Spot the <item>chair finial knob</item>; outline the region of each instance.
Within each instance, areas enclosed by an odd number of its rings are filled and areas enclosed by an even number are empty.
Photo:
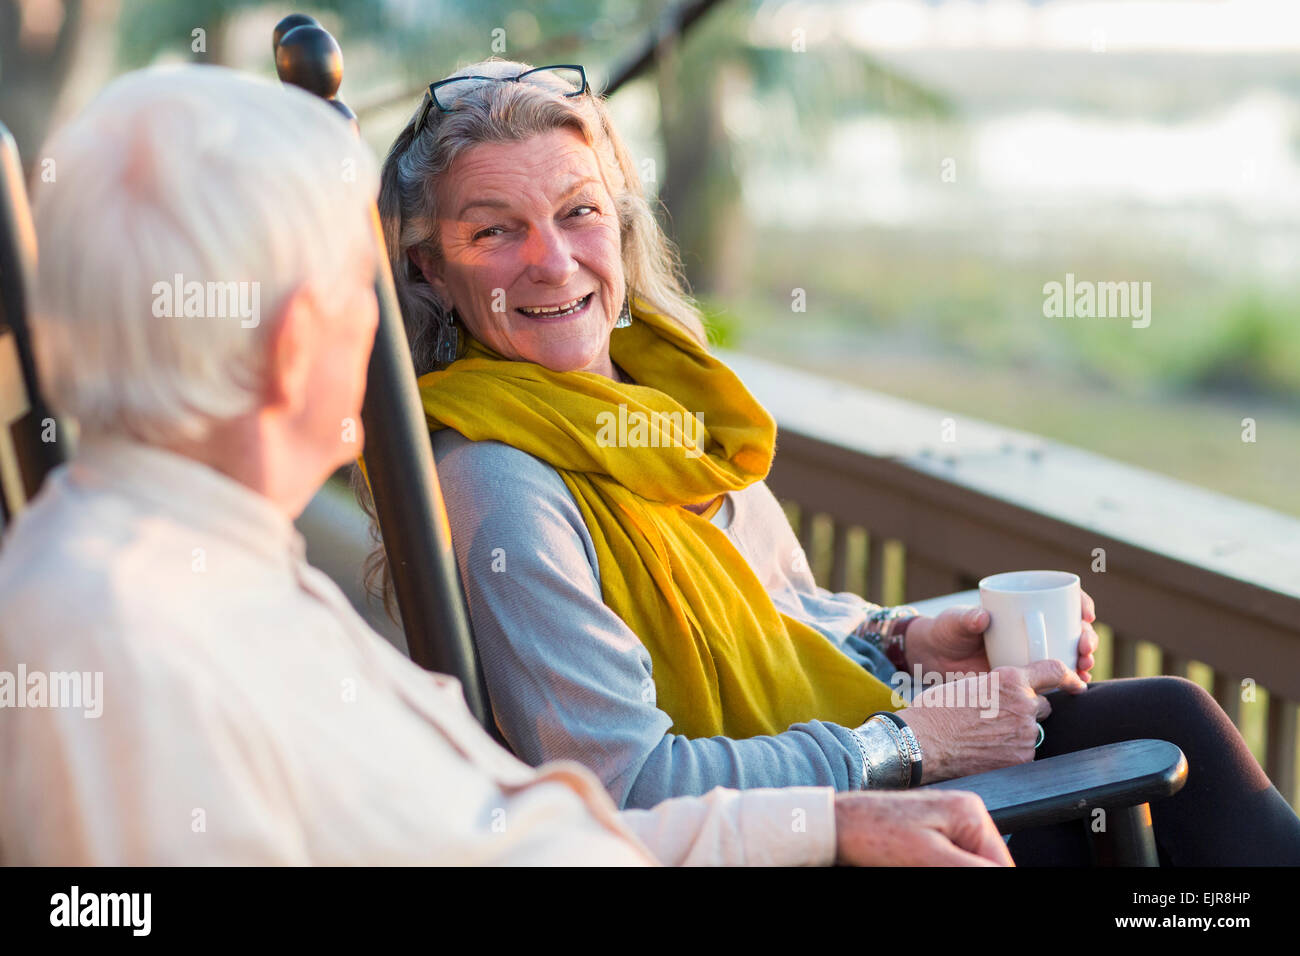
[[[308,15],[299,13],[294,13],[286,16],[279,21],[273,31],[273,55],[278,48],[284,35],[299,26],[308,25],[320,26],[319,22],[314,18]]]
[[[337,42],[325,29],[314,23],[298,25],[284,33],[275,49],[275,60],[277,73],[282,82],[289,83],[328,100],[333,99],[342,82],[343,70],[342,52]]]

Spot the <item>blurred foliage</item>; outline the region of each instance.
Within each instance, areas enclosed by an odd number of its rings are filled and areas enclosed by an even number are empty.
[[[765,5],[758,0],[722,0],[682,38],[667,37],[662,43],[655,82],[660,111],[659,130],[666,165],[658,184],[664,224],[681,251],[690,287],[699,295],[734,293],[747,229],[741,206],[742,159],[725,114],[737,95],[753,98],[780,134],[770,141],[794,162],[815,157],[837,121],[847,114],[865,111],[947,114],[949,106],[942,98],[860,51],[838,42],[818,45],[812,53],[757,44],[750,34]],[[574,60],[585,63],[598,90],[612,66],[658,32],[663,14],[677,4],[608,0],[549,0],[522,7],[506,0],[386,2],[366,0],[323,0],[282,9],[314,15],[339,38],[348,60],[356,50],[382,49],[382,64],[366,59],[364,67],[385,77],[346,75],[344,97],[366,119],[363,97],[355,100],[356,90],[399,79],[407,87],[409,100],[431,79],[504,47],[500,55],[536,63]],[[234,19],[247,12],[275,10],[263,0],[135,0],[124,8],[119,39],[119,57],[123,66],[140,66],[169,50],[188,52],[191,31],[200,26],[207,32],[207,62],[231,62],[226,35]],[[265,60],[239,66],[270,72],[269,42]]]
[[[1041,310],[1043,281],[1062,278],[1059,263],[1003,260],[973,245],[950,244],[904,230],[792,231],[757,227],[746,221],[741,188],[747,164],[760,148],[767,161],[802,169],[815,168],[834,129],[845,119],[875,114],[951,120],[958,109],[942,95],[832,35],[804,53],[755,26],[784,9],[756,0],[724,0],[681,41],[663,43],[657,74],[637,82],[658,106],[657,129],[665,160],[656,186],[668,230],[679,245],[692,289],[700,297],[714,341],[735,347],[754,331],[789,323],[790,289],[808,289],[809,312],[798,325],[836,342],[857,336],[1006,366],[1066,368],[1090,381],[1112,387],[1155,386],[1171,390],[1300,395],[1300,340],[1296,294],[1189,273],[1184,264],[1084,247],[1070,267],[1081,278],[1127,274],[1153,281],[1152,327],[1138,330],[1119,319],[1045,319]],[[191,29],[208,29],[212,59],[224,54],[220,35],[242,16],[304,12],[319,17],[360,65],[349,76],[347,96],[395,82],[408,90],[404,107],[430,79],[492,52],[493,38],[505,39],[505,56],[537,62],[582,61],[596,82],[657,29],[669,0],[547,0],[520,6],[516,0],[390,0],[333,0],[280,6],[259,0],[130,0],[122,5],[118,44],[121,67],[141,66],[174,49],[187,54]],[[268,36],[266,55],[250,68],[271,72]]]
[[[1051,318],[1043,316],[1043,283],[1064,278],[1058,263],[1035,259],[1014,262],[959,245],[945,246],[927,236],[887,230],[792,232],[770,227],[755,243],[756,255],[746,277],[747,295],[729,302],[732,323],[756,333],[789,323],[791,288],[806,287],[808,312],[800,317],[801,329],[814,329],[837,349],[904,349],[967,358],[997,366],[1055,369],[1105,387],[1124,389],[1158,388],[1173,394],[1211,393],[1293,399],[1300,394],[1300,286],[1271,288],[1255,283],[1228,284],[1219,276],[1201,274],[1153,249],[1145,261],[1125,255],[1122,277],[1114,259],[1099,251],[1094,259],[1073,263],[1078,280],[1100,276],[1151,281],[1151,325],[1135,329],[1127,318]]]
[[[252,10],[307,13],[319,19],[347,48],[346,40],[367,39],[381,43],[389,68],[416,84],[427,83],[431,74],[446,75],[458,64],[490,55],[495,30],[500,31],[510,57],[519,56],[526,51],[573,50],[612,40],[630,27],[635,35],[648,19],[631,0],[545,0],[524,6],[507,0],[384,2],[373,0],[319,0],[307,3],[268,4],[263,0],[132,0],[123,12],[119,51],[123,66],[141,66],[199,25],[228,23],[235,15]]]
[[[721,348],[734,348],[740,340],[740,324],[735,315],[720,304],[706,299],[702,299],[697,301],[701,309],[710,345]]]
[[[756,44],[751,31],[761,2],[724,2],[683,39],[663,51],[658,78],[662,139],[668,167],[658,193],[669,214],[665,224],[681,250],[688,280],[696,295],[729,297],[738,291],[742,265],[749,255],[747,239],[750,230],[741,205],[745,152],[756,144],[737,135],[727,122],[738,101],[751,103],[760,118],[763,150],[790,163],[804,165],[824,150],[827,138],[839,119],[866,111],[914,114],[948,115],[951,106],[940,96],[887,67],[863,51],[838,42],[816,46],[814,52]]]

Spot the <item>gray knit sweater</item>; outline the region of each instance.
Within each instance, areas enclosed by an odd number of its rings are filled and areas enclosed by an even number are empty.
[[[673,720],[657,707],[650,655],[635,633],[602,601],[597,558],[591,536],[568,489],[554,468],[525,452],[495,441],[472,442],[449,428],[434,433],[434,449],[473,628],[497,722],[514,752],[531,764],[570,758],[588,766],[600,777],[620,807],[645,808],[673,796],[704,794],[714,787],[746,788],[821,785],[857,790],[862,776],[861,753],[847,728],[816,720],[794,725],[781,734],[743,739],[689,738],[667,732]],[[895,670],[885,658],[850,633],[864,621],[868,604],[849,592],[832,593],[816,585],[782,509],[766,484],[760,481],[733,495],[714,518],[749,562],[780,611],[806,622],[886,682]]]

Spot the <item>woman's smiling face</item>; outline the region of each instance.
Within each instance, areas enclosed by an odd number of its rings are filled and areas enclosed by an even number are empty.
[[[517,142],[479,144],[459,156],[439,185],[437,237],[443,255],[439,263],[421,249],[417,262],[430,284],[456,311],[473,336],[508,359],[531,361],[558,372],[583,370],[614,377],[609,351],[609,336],[623,304],[625,291],[618,218],[595,153],[574,129],[561,128]]]

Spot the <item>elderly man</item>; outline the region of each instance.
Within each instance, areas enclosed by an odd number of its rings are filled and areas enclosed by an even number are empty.
[[[654,810],[618,813],[594,776],[574,763],[530,768],[496,746],[471,719],[456,681],[419,670],[365,626],[333,583],[306,563],[292,522],[332,470],[359,455],[365,371],[378,313],[372,289],[377,252],[370,213],[378,182],[373,161],[329,108],[309,96],[211,66],[136,73],[119,80],[44,150],[58,173],[38,188],[35,206],[41,251],[33,329],[43,379],[55,406],[80,426],[80,448],[9,531],[0,554],[0,671],[51,684],[85,680],[83,706],[29,692],[0,722],[0,852],[8,863],[113,864],[168,863],[362,864],[366,863],[1009,864],[1007,851],[977,797],[962,793],[834,794],[829,788],[713,792],[666,801]]]

